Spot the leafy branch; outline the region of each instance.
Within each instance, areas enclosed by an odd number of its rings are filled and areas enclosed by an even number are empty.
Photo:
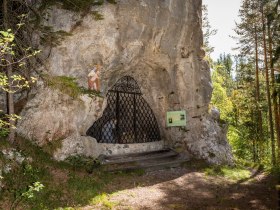
[[[21,194],[21,195],[16,198],[12,204],[11,208],[9,209],[14,210],[15,210],[18,205],[22,200],[26,199],[30,199],[35,197],[35,193],[40,192],[44,187],[44,185],[39,182],[35,182],[35,183],[32,184],[34,185],[30,185],[26,191]]]

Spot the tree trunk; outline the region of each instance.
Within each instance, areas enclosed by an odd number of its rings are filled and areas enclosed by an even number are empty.
[[[261,139],[263,139],[263,135],[262,118],[262,113],[259,106],[260,102],[260,92],[259,75],[259,69],[258,62],[259,64],[258,51],[258,42],[256,26],[254,27],[255,41],[255,58],[256,72],[255,70],[256,78],[256,99],[257,115],[258,129],[257,134],[258,142]]]
[[[280,121],[278,109],[277,98],[277,92],[275,86],[275,78],[273,64],[272,47],[272,41],[270,25],[268,25],[268,29],[269,45],[270,64],[271,72],[271,76],[273,95],[272,99],[273,101],[273,109],[275,121],[275,127],[277,140],[278,146],[278,163],[280,160]],[[275,152],[275,141],[273,145],[272,143],[272,150],[274,149]]]
[[[273,165],[276,165],[275,146],[274,131],[272,113],[271,98],[270,91],[270,87],[269,74],[267,56],[267,52],[266,33],[266,27],[264,17],[264,13],[263,8],[262,6],[261,13],[262,22],[263,30],[263,39],[264,57],[265,70],[266,82],[266,89],[268,106],[269,116],[269,120],[270,134],[272,149],[272,155],[271,160]]]
[[[6,69],[6,74],[8,78],[9,86],[10,91],[8,92],[7,103],[8,108],[7,108],[9,116],[15,115],[14,114],[14,105],[13,94],[11,88],[12,84],[11,76],[12,78],[12,66],[10,65],[8,65]],[[5,30],[9,29],[8,18],[8,0],[3,0],[3,22],[4,28]],[[10,118],[9,121],[9,139],[10,143],[14,143],[15,137],[15,131],[14,126],[15,128],[15,122],[14,120]],[[12,59],[10,55],[6,55],[5,58],[7,62],[8,63],[12,61]]]
[[[252,145],[253,161],[255,164],[257,161],[257,141],[256,141],[258,137],[257,130],[259,129],[255,126],[251,127],[250,125],[249,130],[250,128],[250,134],[252,141],[253,144]],[[254,110],[251,110],[250,113],[251,118],[251,122],[256,122],[259,120],[255,117],[257,116],[254,114]]]

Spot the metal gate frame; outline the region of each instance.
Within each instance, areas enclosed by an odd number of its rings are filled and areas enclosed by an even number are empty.
[[[104,111],[102,117],[95,121],[91,127],[87,130],[87,135],[95,138],[99,143],[126,144],[141,143],[159,141],[161,140],[159,128],[153,111],[143,97],[140,89],[136,81],[131,76],[124,76],[116,82],[116,84],[107,92],[107,106]]]

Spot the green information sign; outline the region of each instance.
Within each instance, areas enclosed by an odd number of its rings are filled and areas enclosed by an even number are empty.
[[[186,111],[169,111],[171,112],[167,112],[166,118],[167,122],[167,127],[184,126],[186,126]]]

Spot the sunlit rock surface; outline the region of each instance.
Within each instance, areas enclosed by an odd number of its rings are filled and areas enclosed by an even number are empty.
[[[226,138],[226,128],[222,126],[208,114],[208,110],[212,89],[209,67],[203,59],[201,21],[201,0],[119,0],[117,4],[105,4],[91,10],[97,10],[104,16],[104,20],[95,21],[93,16],[89,14],[82,17],[72,12],[56,8],[49,11],[48,24],[58,30],[65,30],[73,35],[67,37],[60,45],[52,49],[50,55],[45,64],[49,74],[56,76],[69,76],[77,78],[78,84],[87,88],[87,76],[95,63],[102,63],[101,78],[101,87],[102,95],[106,97],[106,92],[112,87],[117,80],[126,75],[131,76],[138,82],[144,97],[154,111],[159,125],[164,146],[175,147],[192,154],[197,158],[202,158],[214,164],[232,163],[232,157],[229,145]],[[18,133],[42,145],[59,139],[64,141],[62,147],[55,154],[56,159],[65,159],[68,155],[82,154],[96,156],[100,153],[93,138],[90,144],[84,140],[85,133],[92,123],[100,117],[106,105],[106,98],[91,98],[85,95],[75,100],[57,91],[40,86],[34,98],[30,99],[22,113],[22,118],[18,124]],[[187,126],[183,128],[166,128],[165,112],[173,110],[187,110]],[[91,153],[87,148],[93,148]]]

